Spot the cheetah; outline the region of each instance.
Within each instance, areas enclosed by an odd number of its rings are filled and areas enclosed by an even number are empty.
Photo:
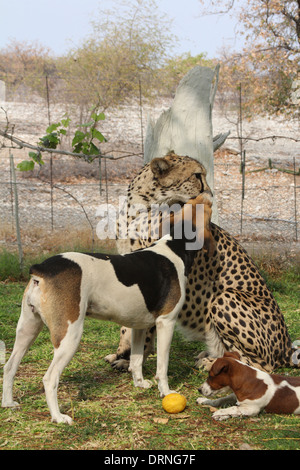
[[[294,351],[283,315],[259,270],[251,258],[240,244],[222,228],[212,223],[211,228],[215,243],[215,249],[211,256],[203,250],[198,251],[188,277],[185,302],[178,317],[177,326],[187,339],[194,341],[198,340],[206,344],[206,351],[201,352],[197,358],[196,365],[200,367],[206,357],[213,358],[222,357],[225,351],[235,351],[239,353],[242,361],[267,372],[271,372],[277,367],[291,367],[300,362],[300,352]],[[187,156],[179,156],[171,152],[164,157],[152,160],[149,164],[145,165],[128,187],[128,205],[139,203],[146,204],[149,213],[133,217],[128,217],[128,226],[139,219],[143,235],[138,239],[120,240],[119,247],[120,252],[132,251],[151,245],[152,239],[149,233],[150,205],[154,203],[183,203],[202,192],[209,190],[206,180],[206,170],[199,162]],[[120,333],[120,342],[116,354],[111,354],[105,358],[112,366],[121,370],[127,370],[129,365],[131,334],[131,329],[122,327]],[[155,335],[155,327],[147,331],[144,349],[144,361],[153,350]],[[161,217],[156,213],[158,221]]]

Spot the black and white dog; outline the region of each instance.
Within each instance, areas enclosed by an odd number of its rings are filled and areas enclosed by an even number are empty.
[[[211,194],[203,193],[196,198],[190,200],[179,213],[170,214],[170,234],[163,237],[149,248],[123,255],[87,254],[73,252],[65,253],[52,257],[42,263],[31,267],[31,279],[26,288],[23,298],[21,315],[17,326],[15,343],[11,356],[4,368],[2,407],[13,407],[18,405],[13,399],[13,381],[22,358],[45,324],[49,328],[54,350],[53,360],[43,379],[47,402],[53,422],[71,424],[73,419],[60,413],[57,398],[57,392],[60,375],[75,354],[81,338],[85,316],[89,315],[102,320],[109,320],[132,328],[132,348],[130,360],[130,368],[135,386],[146,388],[151,387],[151,382],[144,379],[142,370],[145,330],[155,324],[157,328],[157,377],[161,397],[170,393],[167,375],[170,347],[175,323],[185,299],[186,277],[193,261],[196,251],[186,250],[186,238],[177,239],[173,236],[176,225],[189,219],[198,235],[201,231],[204,248],[211,253],[213,249],[213,240],[210,230],[211,206]],[[201,224],[196,226],[197,204],[204,204],[204,217]]]

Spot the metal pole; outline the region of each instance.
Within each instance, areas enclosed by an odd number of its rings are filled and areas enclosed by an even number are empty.
[[[296,187],[296,163],[295,156],[293,157],[294,169],[294,205],[295,229],[295,237],[296,241],[298,241],[298,237],[297,222],[297,205],[296,192],[297,194]]]
[[[243,203],[245,195],[245,164],[246,156],[246,152],[245,149],[242,153],[241,159],[241,163],[242,181],[242,187],[241,206],[241,219],[240,230],[242,236],[243,226]]]
[[[18,249],[19,255],[19,259],[20,271],[23,272],[23,254],[21,237],[19,221],[19,215],[18,194],[17,187],[16,178],[13,155],[10,153],[10,166],[12,178],[14,197],[15,215],[15,219],[17,238]]]
[[[141,131],[142,151],[142,155],[144,155],[144,146],[143,129],[143,118],[142,101],[142,94],[141,81],[139,78],[139,95],[140,113],[140,119]]]
[[[54,226],[54,222],[53,201],[53,157],[51,153],[50,155],[50,198],[51,218],[51,230],[53,231]],[[50,106],[50,99],[49,88],[48,77],[46,74],[45,78],[46,84],[46,95],[47,105],[48,117],[48,121],[49,127],[51,123]]]

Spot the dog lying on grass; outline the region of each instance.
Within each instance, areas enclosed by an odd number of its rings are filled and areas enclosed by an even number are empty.
[[[162,397],[172,392],[169,388],[167,375],[170,345],[176,320],[185,299],[186,279],[196,251],[186,249],[186,238],[177,239],[174,235],[175,227],[188,221],[194,228],[196,237],[204,243],[204,248],[211,253],[213,249],[213,240],[210,230],[211,206],[211,193],[205,192],[187,203],[180,212],[170,215],[170,234],[163,237],[149,248],[123,255],[88,254],[71,252],[57,255],[31,267],[31,279],[27,286],[23,297],[21,314],[17,327],[15,344],[11,355],[4,369],[2,407],[13,407],[18,405],[13,399],[13,381],[22,358],[41,330],[45,323],[49,329],[54,349],[53,360],[43,379],[46,397],[53,422],[72,424],[72,418],[61,413],[58,406],[57,393],[60,375],[75,354],[81,338],[85,316],[92,316],[99,319],[112,321],[132,328],[132,347],[130,361],[130,368],[135,386],[146,388],[151,387],[151,382],[143,378],[142,370],[145,330],[155,324],[157,329],[157,371],[158,387]],[[198,204],[204,204],[204,216],[200,225],[196,220]]]
[[[237,405],[215,411],[212,416],[217,420],[223,420],[230,417],[247,416],[256,416],[264,409],[267,413],[286,414],[300,414],[300,377],[293,377],[270,374],[245,364],[241,362],[239,353],[235,352],[226,352],[223,357],[215,360],[211,366],[208,379],[198,390],[207,397],[229,389],[234,392],[234,397],[233,395],[215,400],[207,400],[207,398],[198,398],[196,403],[216,407],[231,403],[233,401],[237,401]]]

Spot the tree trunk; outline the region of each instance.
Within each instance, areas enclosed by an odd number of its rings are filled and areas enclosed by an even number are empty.
[[[229,133],[219,135],[213,138],[212,119],[212,110],[218,82],[219,65],[214,70],[207,67],[198,66],[190,70],[181,81],[177,89],[172,106],[161,114],[156,123],[149,118],[145,142],[144,161],[146,163],[157,157],[162,157],[172,150],[179,155],[186,155],[199,161],[207,169],[207,181],[212,191],[214,191],[214,171],[213,152],[224,143]],[[214,197],[212,220],[218,224],[218,215],[216,201]]]

